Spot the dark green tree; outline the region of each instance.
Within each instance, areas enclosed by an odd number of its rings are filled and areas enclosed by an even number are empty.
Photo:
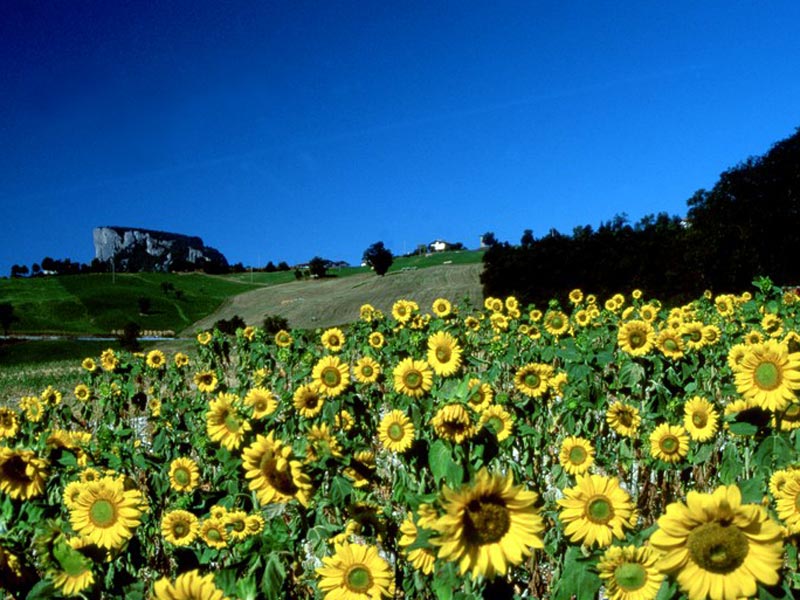
[[[308,265],[311,275],[317,278],[322,278],[326,276],[329,262],[326,260],[318,256],[316,256],[310,260]]]
[[[488,247],[492,247],[498,244],[498,241],[494,233],[490,231],[488,231],[481,236],[481,241],[482,245]]]
[[[14,308],[12,304],[7,302],[0,303],[0,323],[6,336],[9,334],[10,328],[13,322],[19,321],[19,317],[14,312]]]
[[[535,240],[532,229],[525,229],[522,236],[520,241],[520,245],[524,248],[528,248],[533,245]]]
[[[391,251],[385,247],[383,241],[379,241],[369,246],[364,252],[362,257],[362,261],[372,268],[378,276],[383,276],[388,270],[393,262],[393,255]]]

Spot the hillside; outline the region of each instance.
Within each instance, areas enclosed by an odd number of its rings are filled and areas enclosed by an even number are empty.
[[[467,264],[449,264],[411,270],[389,272],[385,277],[379,277],[371,273],[361,273],[343,277],[298,281],[253,290],[230,298],[214,313],[196,323],[184,332],[188,334],[200,329],[210,328],[217,320],[239,315],[249,324],[260,325],[266,314],[284,316],[292,328],[307,328],[326,327],[352,321],[358,319],[360,305],[368,303],[388,313],[396,299],[403,298],[415,300],[423,311],[429,311],[434,298],[443,297],[459,303],[466,297],[475,305],[482,303],[480,280],[482,263]]]

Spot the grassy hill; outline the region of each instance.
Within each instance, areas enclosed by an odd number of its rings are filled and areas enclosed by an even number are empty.
[[[19,321],[12,325],[12,333],[106,334],[115,329],[121,329],[130,321],[137,322],[143,330],[180,330],[212,312],[228,297],[259,287],[247,282],[195,273],[186,274],[139,273],[135,274],[93,274],[0,280],[0,299],[12,304]],[[145,315],[140,313],[139,298],[147,298],[150,306]],[[165,291],[161,286],[166,283],[172,285],[175,291]]]
[[[143,330],[192,331],[198,327],[211,326],[217,319],[238,314],[254,324],[260,324],[265,314],[285,314],[293,327],[313,327],[322,322],[342,322],[357,318],[359,306],[366,301],[383,307],[402,295],[414,298],[422,304],[453,287],[452,293],[480,298],[479,276],[483,251],[461,251],[397,258],[385,278],[377,277],[366,267],[332,269],[326,279],[296,281],[293,271],[268,273],[258,272],[216,276],[199,273],[181,274],[149,273],[123,274],[92,274],[0,280],[0,301],[11,303],[19,320],[11,326],[14,334],[64,334],[69,335],[106,334],[122,328],[130,321],[138,323]],[[431,273],[421,277],[405,277],[410,273],[422,273],[430,267],[449,269],[441,275]],[[140,311],[139,298],[146,298],[149,306],[145,314]],[[237,296],[248,292],[260,292],[237,300]],[[457,275],[463,265],[469,267],[463,274]]]
[[[457,264],[453,263],[416,269],[394,270],[381,277],[369,272],[355,273],[348,276],[290,282],[282,285],[265,287],[240,294],[226,300],[218,310],[194,324],[186,333],[213,326],[216,320],[239,315],[250,325],[260,325],[265,315],[277,315],[285,317],[292,328],[316,328],[342,324],[359,319],[359,307],[367,302],[388,314],[395,300],[402,298],[415,299],[423,312],[429,312],[434,298],[445,297],[457,304],[466,298],[474,305],[483,302],[480,278],[482,267],[480,263]]]

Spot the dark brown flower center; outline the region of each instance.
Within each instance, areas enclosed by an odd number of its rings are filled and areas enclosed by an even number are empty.
[[[464,513],[464,535],[471,544],[481,545],[494,543],[500,541],[510,528],[510,513],[502,498],[495,496],[488,496],[474,499],[466,505]]]
[[[713,573],[724,574],[731,573],[744,563],[749,551],[749,542],[744,533],[737,527],[731,523],[714,521],[695,528],[688,536],[688,546],[690,557],[700,568]]]

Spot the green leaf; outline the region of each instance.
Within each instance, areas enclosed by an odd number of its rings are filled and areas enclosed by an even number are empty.
[[[277,554],[272,553],[267,560],[261,582],[261,590],[267,600],[277,600],[283,597],[281,591],[286,575],[286,571]]]
[[[444,479],[447,484],[451,486],[456,486],[460,484],[463,478],[463,471],[460,465],[453,459],[452,452],[446,443],[442,440],[437,440],[431,446],[429,452],[429,464],[435,481],[438,484]]]
[[[570,546],[566,552],[560,579],[559,578],[553,598],[557,600],[594,600],[601,585],[601,581],[594,570],[595,564],[593,560],[583,557],[578,547]]]
[[[731,433],[738,435],[746,436],[750,436],[755,435],[758,431],[758,427],[750,423],[742,422],[732,423],[729,425]]]
[[[621,384],[627,387],[632,388],[638,385],[644,378],[645,372],[643,367],[637,363],[633,362],[627,362],[620,369],[619,376],[619,380]]]

